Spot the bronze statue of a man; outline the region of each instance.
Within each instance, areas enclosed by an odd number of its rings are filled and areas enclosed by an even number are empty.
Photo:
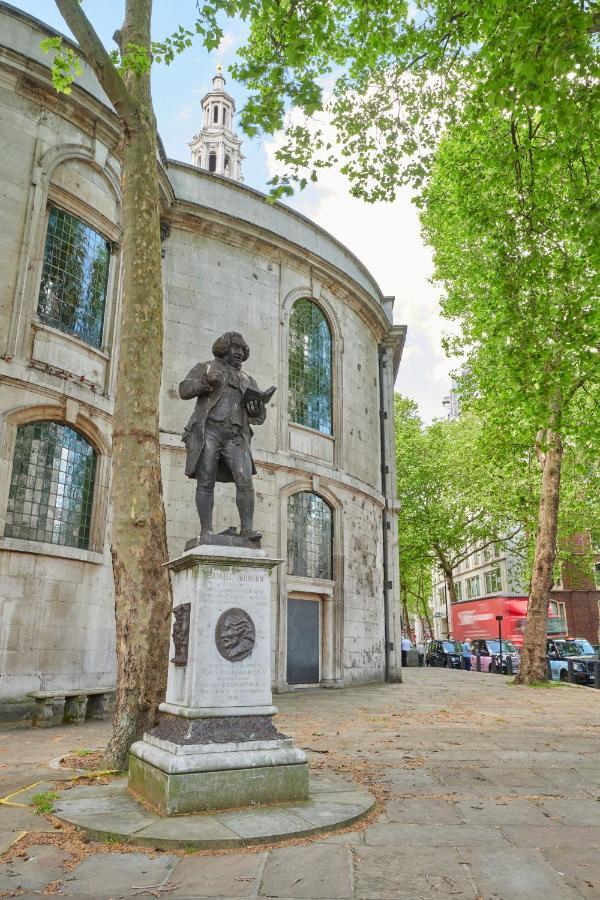
[[[274,391],[260,392],[253,378],[242,370],[242,363],[248,359],[249,348],[242,335],[236,332],[227,332],[216,340],[212,349],[215,358],[211,361],[198,363],[178,386],[181,399],[197,398],[195,409],[184,431],[183,438],[187,452],[185,473],[188,477],[197,479],[196,502],[201,528],[201,535],[212,534],[215,481],[235,482],[237,507],[240,515],[241,535],[251,541],[258,541],[262,535],[253,528],[254,504],[252,477],[256,472],[251,453],[251,424],[262,424],[266,417],[265,399]]]

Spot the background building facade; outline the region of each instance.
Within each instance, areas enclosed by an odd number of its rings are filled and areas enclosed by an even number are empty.
[[[228,329],[242,332],[252,351],[245,367],[261,386],[278,385],[265,425],[256,430],[253,447],[258,473],[256,522],[267,550],[284,560],[273,586],[273,683],[280,691],[304,684],[341,685],[399,675],[399,618],[393,422],[393,386],[406,330],[392,324],[393,298],[385,298],[366,269],[344,246],[304,217],[242,185],[237,177],[222,177],[201,167],[160,159],[165,335],[160,421],[164,487],[170,556],[177,556],[198,529],[193,483],[185,477],[182,429],[192,409],[178,397],[177,385],[196,362],[210,358],[214,339]],[[111,422],[118,352],[121,224],[117,127],[114,114],[88,67],[68,97],[55,95],[39,41],[52,31],[17,10],[0,4],[0,115],[5,148],[0,161],[0,201],[6,226],[2,230],[0,405],[0,701],[12,704],[31,690],[114,685],[114,623],[110,545]],[[218,486],[216,529],[237,521],[232,488]],[[387,615],[388,647],[383,646]]]

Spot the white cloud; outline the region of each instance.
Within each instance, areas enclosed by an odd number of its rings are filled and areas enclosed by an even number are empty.
[[[339,171],[327,170],[319,174],[319,183],[310,186],[290,202],[349,248],[367,266],[385,295],[395,295],[394,321],[408,326],[407,340],[396,389],[418,401],[423,417],[428,420],[444,415],[441,402],[450,385],[449,371],[457,366],[455,360],[447,360],[441,345],[442,336],[449,326],[440,317],[439,290],[429,282],[433,269],[431,252],[421,239],[419,219],[408,189],[401,190],[395,202],[369,204],[350,196],[348,180]],[[264,145],[269,171],[272,176],[278,169],[275,153],[282,137],[276,136]]]
[[[191,119],[193,111],[191,105],[187,105],[176,112],[175,118],[180,121],[187,121]]]
[[[217,51],[219,55],[225,55],[235,45],[236,41],[235,35],[229,32],[225,32],[222,37]]]

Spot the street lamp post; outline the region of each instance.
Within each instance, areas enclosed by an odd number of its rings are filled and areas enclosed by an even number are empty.
[[[503,671],[503,662],[502,639],[502,627],[503,615],[497,615],[496,619],[498,622],[499,644],[500,656],[500,675]]]

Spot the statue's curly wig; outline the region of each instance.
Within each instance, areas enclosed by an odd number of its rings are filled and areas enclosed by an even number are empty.
[[[232,343],[238,343],[244,348],[244,362],[248,359],[250,352],[247,344],[241,334],[236,332],[231,331],[225,333],[216,340],[213,345],[212,350],[215,357],[224,357],[228,351]]]

